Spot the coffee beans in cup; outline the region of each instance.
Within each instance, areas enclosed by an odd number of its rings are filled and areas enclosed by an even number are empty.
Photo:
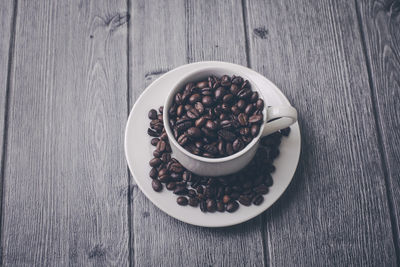
[[[269,192],[269,188],[274,183],[271,175],[275,170],[273,163],[274,159],[279,156],[279,146],[281,142],[281,137],[290,135],[290,127],[262,138],[258,149],[255,156],[249,164],[243,169],[237,173],[231,175],[220,177],[208,177],[196,175],[186,169],[175,159],[171,155],[171,149],[167,135],[164,128],[164,123],[162,117],[154,108],[148,114],[150,121],[150,128],[148,128],[148,133],[151,145],[156,148],[153,152],[153,158],[149,161],[150,169],[149,175],[151,179],[151,186],[155,192],[162,192],[164,188],[177,196],[176,201],[177,205],[184,206],[199,207],[202,212],[227,212],[232,213],[238,210],[240,206],[262,205],[264,199],[264,195]],[[158,112],[163,113],[163,109],[161,106]]]
[[[175,138],[179,144],[189,152],[199,156],[210,158],[217,158],[229,156],[240,151],[246,147],[259,133],[263,118],[264,101],[259,97],[258,93],[252,90],[250,83],[239,76],[234,76],[223,75],[222,77],[212,76],[205,80],[187,83],[181,90],[176,93],[171,106],[168,111],[169,123]],[[149,118],[153,120],[156,127],[158,123],[156,116],[155,110],[149,111]],[[149,130],[149,135],[154,136],[153,131]]]

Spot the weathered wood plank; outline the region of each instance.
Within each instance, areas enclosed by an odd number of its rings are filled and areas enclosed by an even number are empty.
[[[399,111],[400,101],[400,1],[394,1],[358,1],[358,7],[361,20],[362,31],[364,38],[367,57],[367,62],[370,66],[369,73],[372,79],[372,93],[378,120],[378,125],[383,145],[383,154],[385,167],[387,168],[387,184],[391,211],[393,215],[392,222],[394,241],[396,245],[398,265],[400,262],[400,153],[400,115]]]
[[[266,215],[265,233],[268,246],[268,261],[271,266],[378,266],[396,266],[396,260],[389,214],[383,168],[380,157],[377,132],[369,87],[367,70],[363,53],[354,1],[246,1],[248,25],[251,67],[259,71],[276,83],[298,109],[302,134],[302,153],[299,167],[294,181],[285,195]]]
[[[128,266],[128,250],[127,189],[128,183],[123,150],[123,133],[127,111],[126,98],[127,56],[126,1],[19,1],[17,10],[15,54],[11,80],[8,138],[4,183],[3,266]]]
[[[13,14],[14,8],[13,1],[5,1],[0,4],[0,59],[0,182],[4,178],[2,177],[3,163],[3,152],[5,137],[5,128],[6,126],[5,121],[8,82],[8,72],[10,63],[9,58],[12,51],[12,47],[13,43],[11,38],[12,34],[13,18]],[[1,198],[0,203],[1,205]]]
[[[241,5],[240,1],[204,1],[183,1],[179,0],[166,2],[141,0],[133,1],[131,13],[133,17],[131,46],[133,75],[131,79],[132,103],[151,81],[162,72],[188,62],[204,60],[221,60],[239,63],[246,66],[245,41]],[[165,266],[254,266],[263,265],[263,252],[259,217],[244,224],[223,229],[209,229],[192,226],[178,221],[165,214],[148,201],[136,186],[133,192],[132,214],[134,255],[134,266],[157,266],[161,263]]]

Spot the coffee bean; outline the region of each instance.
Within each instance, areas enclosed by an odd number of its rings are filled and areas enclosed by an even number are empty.
[[[254,187],[254,191],[260,194],[267,194],[269,191],[268,185],[267,187],[265,184],[261,184],[255,188]]]
[[[232,201],[227,204],[226,209],[229,213],[233,213],[234,212],[239,208],[239,204],[235,201]]]
[[[226,147],[225,149],[226,153],[228,156],[233,154],[234,152],[233,148],[232,143],[228,142],[226,143]]]
[[[155,137],[159,137],[160,135],[158,132],[150,128],[148,128],[147,132],[149,136]]]
[[[202,99],[202,104],[207,107],[211,106],[213,104],[213,100],[211,96],[204,96]]]
[[[163,152],[165,151],[166,145],[165,141],[161,140],[162,141],[159,141],[156,147],[158,151]]]
[[[185,110],[184,111],[184,106],[183,105],[179,105],[176,112],[177,114],[177,116],[182,116],[183,115]]]
[[[231,112],[235,115],[241,114],[240,113],[240,109],[235,105],[231,107]]]
[[[176,183],[174,182],[170,182],[166,184],[166,185],[167,190],[171,190],[170,191],[175,189],[176,185]]]
[[[248,80],[245,80],[242,84],[241,89],[250,87],[250,84]]]
[[[162,162],[161,159],[157,158],[152,158],[154,159],[150,160],[149,164],[151,167],[155,167],[159,166]]]
[[[256,137],[258,135],[260,128],[260,126],[256,124],[253,124],[251,128],[251,133],[253,137]]]
[[[186,115],[191,119],[195,119],[199,118],[200,114],[195,108],[191,108],[191,109],[187,111]]]
[[[247,121],[247,117],[244,113],[240,113],[238,116],[238,120],[241,126],[246,126],[248,122]]]
[[[237,152],[243,149],[244,147],[244,145],[241,139],[237,138],[233,143],[233,149],[236,153]]]
[[[221,156],[225,155],[225,144],[223,140],[221,140],[218,142],[217,149],[218,147],[218,151]]]
[[[162,153],[161,159],[163,163],[167,163],[169,162],[171,158],[171,154],[169,153],[164,153],[163,155]]]
[[[202,128],[201,129],[202,133],[203,132],[206,137],[212,138],[216,138],[217,136],[217,134],[215,132],[208,129],[204,127]],[[209,142],[208,139],[207,142]]]
[[[258,92],[253,92],[250,98],[250,102],[253,103],[257,102],[257,101],[259,98]]]
[[[239,76],[238,77],[232,78],[232,84],[239,85],[241,85],[243,82],[243,78]]]
[[[216,146],[212,145],[204,145],[203,149],[208,153],[212,155],[216,155],[218,152],[218,150]]]
[[[159,113],[163,114],[164,107],[162,106],[160,106],[159,109]]]
[[[227,130],[222,129],[224,130],[218,130],[218,135],[224,139],[224,140],[229,141],[231,142],[235,140],[236,136],[235,134]]]
[[[252,199],[249,198],[245,195],[240,195],[239,200],[238,200],[241,204],[245,206],[249,206],[251,205]]]
[[[216,210],[216,203],[214,199],[207,199],[206,203],[207,207],[207,211],[210,212],[215,212]]]
[[[155,109],[151,109],[148,114],[149,119],[153,120],[156,119],[157,119],[157,111]]]
[[[264,107],[264,101],[262,99],[258,99],[256,103],[256,107],[258,110],[262,110]]]
[[[160,181],[163,182],[167,182],[169,180],[169,176],[170,177],[168,172],[166,168],[162,168],[164,169],[159,170],[158,175]]]
[[[205,125],[205,127],[209,129],[210,130],[215,131],[217,128],[218,127],[216,123],[210,120],[208,120]]]
[[[238,97],[241,99],[248,99],[250,96],[251,98],[252,92],[250,88],[244,88],[242,89],[238,92]]]
[[[178,140],[177,140],[180,145],[183,146],[188,142],[188,138],[186,134],[181,134],[183,135],[179,136]]]
[[[224,88],[222,87],[220,87],[216,89],[214,93],[215,98],[217,101],[222,99],[226,92]]]
[[[230,86],[231,84],[231,80],[229,76],[227,75],[223,75],[221,78],[221,85],[224,86]]]
[[[249,123],[258,123],[262,121],[263,119],[263,115],[253,115],[249,118],[248,122],[249,120]]]
[[[178,186],[174,189],[173,193],[179,195],[186,195],[188,193],[188,189],[185,186],[181,185],[179,186]]]
[[[193,207],[197,207],[198,205],[198,199],[194,197],[190,197],[188,203],[189,205]]]
[[[200,202],[200,210],[203,212],[207,212],[207,205],[205,201],[206,200],[204,200]]]
[[[199,114],[203,114],[205,110],[203,104],[201,102],[197,102],[195,105],[195,109],[197,110]]]
[[[255,196],[252,201],[254,205],[259,205],[264,201],[264,197],[263,196],[258,194],[258,195]]]
[[[183,173],[182,177],[184,181],[191,182],[192,180],[192,176],[193,176],[191,172],[187,170],[186,169]]]
[[[201,136],[201,131],[200,129],[195,127],[192,127],[187,130],[187,135],[192,138],[197,138]]]
[[[222,200],[224,204],[228,204],[230,202],[231,198],[230,199],[229,195],[224,195],[223,198],[223,200]]]
[[[163,186],[161,185],[163,184],[159,183],[161,182],[155,179],[153,179],[152,182],[152,187],[154,191],[159,192],[161,191]]]
[[[234,95],[236,96],[240,90],[241,89],[237,86],[239,85],[233,84],[232,84],[230,88],[230,92]]]
[[[267,187],[269,187],[273,185],[273,181],[272,176],[268,173],[266,174],[265,174],[264,178],[264,182]]]
[[[156,150],[153,151],[153,156],[157,158],[159,158],[163,155],[162,154],[160,151]]]
[[[152,168],[149,174],[149,175],[152,179],[156,179],[158,177],[158,173],[156,169],[154,168]]]
[[[202,82],[198,82],[196,85],[196,87],[200,89],[204,88],[208,86],[208,82],[206,81],[200,81]]]
[[[225,103],[228,104],[229,102],[230,104],[233,99],[233,95],[231,94],[227,94],[225,95],[224,95],[222,100],[224,104]]]
[[[193,104],[201,100],[201,98],[200,94],[194,94],[189,97],[189,101],[192,105]]]
[[[201,127],[206,123],[207,119],[203,116],[204,117],[201,117],[195,121],[195,126],[199,128]]]
[[[158,138],[152,138],[151,140],[151,144],[154,146],[156,146],[160,139]]]
[[[171,164],[169,169],[171,172],[178,173],[182,173],[184,170],[183,166],[179,163],[173,163],[172,166]]]
[[[245,109],[245,114],[249,116],[250,115],[251,115],[254,108],[254,106],[252,104],[248,104]]]
[[[188,203],[188,199],[185,197],[182,196],[177,198],[177,203],[182,206],[186,206]]]
[[[220,212],[224,212],[225,210],[225,206],[221,201],[217,201],[217,210]]]
[[[175,99],[175,104],[180,105],[183,103],[182,98],[182,97],[181,93],[177,92],[179,93],[176,93],[175,97],[174,101]]]
[[[245,101],[242,99],[241,99],[237,102],[236,106],[237,104],[237,106],[240,110],[244,110],[246,107],[247,106]]]

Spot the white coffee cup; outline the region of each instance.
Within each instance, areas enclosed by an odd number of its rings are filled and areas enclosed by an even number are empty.
[[[221,176],[231,174],[237,172],[248,164],[254,156],[259,145],[260,138],[287,127],[291,125],[297,121],[297,113],[296,109],[289,105],[281,106],[264,107],[263,115],[264,121],[260,128],[259,134],[242,150],[229,156],[221,158],[208,158],[192,154],[181,146],[176,140],[169,124],[168,110],[171,106],[176,93],[182,89],[188,82],[194,82],[202,80],[206,80],[209,76],[213,75],[220,77],[225,74],[231,76],[233,75],[240,76],[249,82],[253,91],[258,91],[260,98],[264,98],[258,88],[245,73],[239,73],[236,71],[228,68],[212,67],[204,67],[196,70],[179,79],[172,88],[164,104],[164,110],[163,117],[164,125],[171,147],[173,153],[173,157],[177,159],[185,168],[196,174],[204,176]]]

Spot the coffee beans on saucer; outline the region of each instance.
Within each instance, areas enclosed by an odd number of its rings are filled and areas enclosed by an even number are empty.
[[[188,151],[196,155],[211,158],[217,158],[229,156],[244,149],[259,133],[263,118],[264,101],[259,97],[258,93],[252,90],[249,82],[238,76],[232,76],[224,75],[221,77],[211,76],[206,80],[187,83],[180,91],[176,93],[171,106],[168,111],[169,121],[170,126],[178,143]],[[154,121],[155,126],[158,123],[157,116],[154,109],[149,112],[149,118]],[[153,131],[149,131],[149,135],[154,136]]]
[[[150,120],[150,128],[148,128],[148,134],[151,138],[149,143],[156,148],[153,152],[153,158],[149,161],[150,169],[149,175],[152,180],[151,184],[154,191],[159,192],[166,190],[170,191],[177,196],[176,201],[178,205],[183,206],[199,207],[202,212],[225,212],[234,213],[241,206],[261,205],[264,200],[264,195],[269,192],[269,188],[274,183],[271,175],[275,170],[273,163],[274,159],[279,155],[279,146],[281,142],[281,137],[290,135],[290,127],[262,138],[260,142],[260,146],[255,156],[249,164],[243,169],[237,173],[231,175],[220,177],[206,177],[196,175],[187,170],[175,159],[171,157],[171,148],[164,127],[162,116],[154,109],[149,112],[148,116]],[[191,135],[197,135],[196,130],[191,129]],[[229,132],[234,134],[237,140],[237,133],[230,131]],[[159,112],[163,113],[163,108],[160,106]],[[233,143],[228,142],[232,147]],[[225,83],[228,80],[224,78]],[[211,144],[203,144],[203,146]]]

